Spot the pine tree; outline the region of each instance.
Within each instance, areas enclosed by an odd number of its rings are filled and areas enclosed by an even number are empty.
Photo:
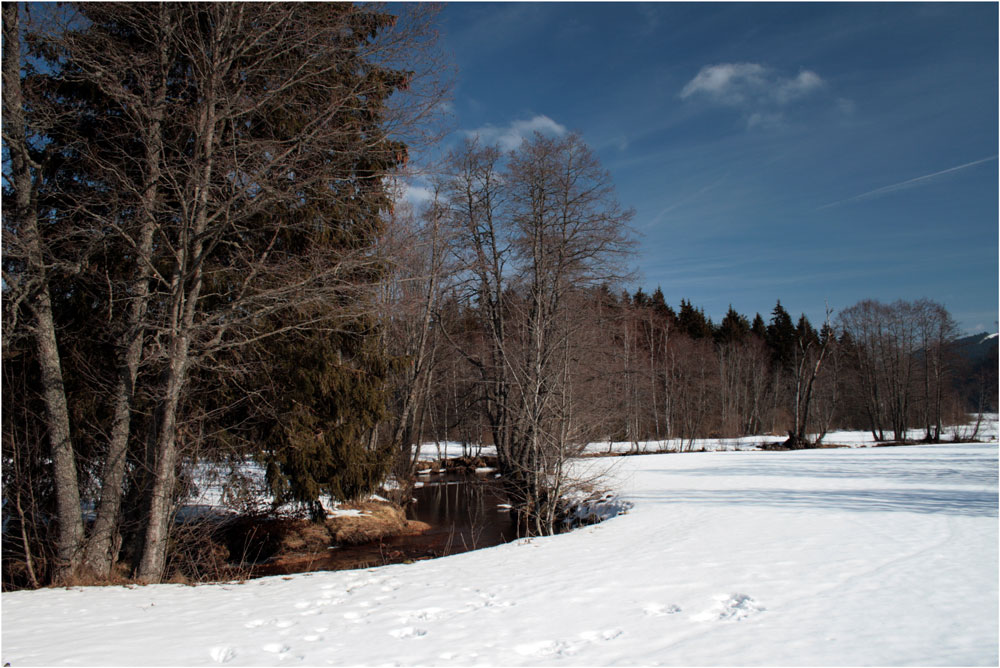
[[[744,341],[750,333],[750,324],[746,318],[735,311],[730,304],[726,315],[720,324],[715,335],[716,341],[721,343],[740,342]]]
[[[712,335],[712,327],[710,322],[705,316],[703,310],[694,308],[690,302],[682,299],[680,305],[680,311],[678,315],[678,326],[681,331],[687,334],[693,339],[710,338]]]
[[[656,315],[661,322],[665,323],[669,330],[676,329],[678,322],[676,313],[670,306],[665,303],[664,295],[660,286],[658,286],[650,299],[651,305]]]
[[[798,345],[802,348],[812,345],[820,345],[820,338],[817,332],[813,327],[806,316],[802,313],[796,327],[795,334]]]
[[[778,300],[772,312],[771,321],[767,328],[766,342],[771,350],[773,359],[782,367],[787,367],[793,363],[794,353],[796,342],[796,329],[789,315]]]

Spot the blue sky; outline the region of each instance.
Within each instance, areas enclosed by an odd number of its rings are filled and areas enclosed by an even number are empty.
[[[998,299],[998,11],[996,3],[891,4],[609,3],[453,3],[440,15],[444,46],[459,71],[453,98],[453,140],[473,132],[508,147],[532,131],[581,133],[611,173],[623,204],[636,210],[634,226],[640,234],[637,287],[661,287],[670,305],[687,298],[718,322],[729,305],[751,317],[759,311],[767,320],[777,298],[794,316],[804,311],[816,324],[823,320],[824,301],[837,311],[867,297],[883,300],[929,298],[945,303],[964,331],[995,331]]]

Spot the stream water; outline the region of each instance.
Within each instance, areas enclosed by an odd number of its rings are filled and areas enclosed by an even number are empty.
[[[321,570],[338,570],[369,567],[448,555],[500,544],[517,538],[517,526],[495,482],[482,478],[449,474],[438,474],[418,477],[419,486],[412,491],[414,500],[407,508],[407,518],[429,524],[431,528],[421,534],[392,537],[371,543],[333,548],[326,554],[280,564],[261,564],[254,568],[254,576],[272,575]]]

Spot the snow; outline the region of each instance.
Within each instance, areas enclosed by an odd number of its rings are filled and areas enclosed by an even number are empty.
[[[717,451],[740,451],[759,450],[763,444],[781,443],[786,440],[788,434],[765,434],[732,438],[702,438],[690,440],[676,438],[670,439],[630,441],[605,441],[588,444],[584,449],[587,454],[595,455],[606,454]],[[420,461],[432,461],[442,458],[456,458],[467,454],[490,456],[495,455],[495,447],[490,445],[478,446],[455,441],[442,441],[438,443],[426,443],[420,448],[419,457]],[[856,431],[831,431],[825,435],[822,441],[823,445],[834,445],[850,447],[870,447],[878,445],[870,432]],[[998,414],[986,414],[977,435],[979,439],[996,438]],[[970,437],[975,429],[973,423],[944,428],[944,440],[953,440],[956,435],[963,439]],[[924,429],[910,429],[905,436],[910,440],[919,441],[925,437]],[[815,439],[816,434],[807,434],[808,438]],[[417,473],[430,473],[430,468]],[[891,438],[892,432],[885,434]]]
[[[607,472],[613,493],[598,500],[633,505],[626,514],[555,537],[534,538],[435,560],[365,570],[311,573],[215,585],[51,589],[2,593],[2,664],[21,665],[800,665],[998,665],[998,446],[992,443],[770,452],[725,451],[580,460],[584,473]]]

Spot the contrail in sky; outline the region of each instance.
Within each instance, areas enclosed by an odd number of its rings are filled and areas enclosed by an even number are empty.
[[[841,200],[819,207],[820,210],[833,207],[845,203],[870,198],[905,188],[937,177],[946,174],[964,169],[990,161],[998,158],[998,154],[929,174],[917,177],[898,183],[882,187],[848,198]]]

